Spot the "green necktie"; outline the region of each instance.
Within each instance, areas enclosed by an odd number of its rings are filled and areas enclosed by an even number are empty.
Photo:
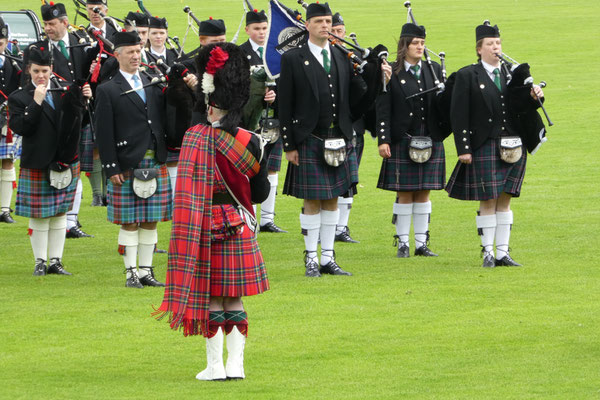
[[[420,66],[417,64],[410,67],[410,68],[413,72],[414,75],[417,80],[420,78]]]
[[[498,89],[498,90],[502,91],[501,90],[500,72],[498,68],[496,68],[493,70],[494,76],[494,82]]]
[[[64,42],[63,40],[59,40],[58,42],[58,46],[61,52],[65,57],[68,61],[69,59],[69,52],[68,52]]]
[[[329,74],[330,70],[330,62],[327,50],[325,49],[323,49],[321,53],[322,53],[323,57],[323,66],[326,72]]]
[[[263,58],[263,54],[264,48],[262,47],[258,47],[258,49],[259,55],[261,59]]]

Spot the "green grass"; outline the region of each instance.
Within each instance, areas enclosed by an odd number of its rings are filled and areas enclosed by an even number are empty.
[[[355,275],[349,278],[304,279],[302,260],[303,243],[298,222],[300,200],[280,195],[277,202],[277,223],[291,232],[286,235],[259,235],[259,239],[267,265],[272,289],[263,295],[245,299],[251,325],[246,350],[246,381],[202,384],[193,378],[206,364],[203,338],[186,338],[150,318],[151,306],[161,303],[162,290],[126,290],[122,262],[116,251],[118,227],[106,222],[105,209],[90,208],[91,192],[86,179],[80,220],[95,239],[67,240],[64,261],[73,277],[32,278],[33,262],[25,219],[17,216],[18,225],[0,225],[0,398],[9,399],[299,398],[374,399],[416,398],[441,399],[600,399],[600,361],[599,322],[600,278],[598,250],[600,227],[598,116],[599,3],[595,1],[519,0],[482,3],[470,0],[414,0],[416,20],[427,26],[429,48],[446,52],[449,72],[474,61],[474,27],[488,17],[502,28],[505,52],[522,62],[530,62],[534,79],[548,81],[546,107],[556,125],[548,130],[549,141],[530,159],[521,197],[513,202],[515,221],[511,241],[514,257],[526,267],[482,270],[474,219],[476,204],[449,199],[444,192],[433,192],[432,248],[440,258],[396,260],[392,239],[391,211],[394,194],[375,189],[380,163],[375,142],[368,140],[361,168],[361,187],[351,215],[350,227],[360,245],[336,245],[339,263]],[[356,31],[363,46],[382,42],[392,48],[407,14],[400,0],[342,1],[330,3],[345,16],[349,31]],[[225,17],[231,38],[242,14],[241,1],[163,2],[146,0],[150,12],[168,17],[172,33],[183,37],[185,18],[181,8],[188,3],[199,18]],[[111,0],[110,14],[122,17],[134,2]],[[448,175],[457,160],[452,138],[446,141]],[[159,246],[167,248],[170,224],[159,225]],[[157,254],[158,277],[165,278],[166,256]],[[13,9],[15,3],[1,0],[0,9]],[[37,9],[39,2],[18,5]],[[265,9],[267,1],[252,2]]]

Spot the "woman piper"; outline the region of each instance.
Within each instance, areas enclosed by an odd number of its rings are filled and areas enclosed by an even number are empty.
[[[474,200],[480,202],[476,223],[481,240],[483,267],[508,266],[521,266],[509,255],[509,240],[514,217],[510,207],[511,198],[519,196],[525,172],[526,156],[515,123],[509,116],[517,103],[534,110],[539,106],[537,99],[543,97],[542,88],[535,86],[523,92],[522,98],[509,97],[507,69],[501,67],[499,56],[503,51],[498,27],[484,24],[476,27],[476,51],[480,62],[461,68],[457,73],[452,95],[450,116],[458,157],[458,161],[446,188],[450,197],[462,200]],[[494,238],[496,243],[496,253],[494,256]]]
[[[414,226],[415,248],[414,256],[438,256],[428,248],[430,215],[432,208],[430,197],[430,190],[442,190],[445,183],[445,155],[442,141],[448,134],[443,126],[440,109],[440,96],[435,90],[419,96],[419,93],[435,87],[435,76],[441,76],[441,68],[439,64],[431,62],[432,68],[423,61],[426,34],[425,27],[408,23],[403,25],[398,45],[397,60],[393,65],[393,72],[388,89],[379,95],[376,102],[377,128],[379,154],[383,159],[377,187],[382,189],[396,192],[397,196],[393,208],[393,222],[396,228],[397,258],[409,258],[409,235],[412,216]]]
[[[81,89],[74,84],[61,94],[48,90],[51,84],[52,66],[52,57],[47,41],[31,44],[24,55],[31,81],[21,89],[14,92],[8,98],[10,114],[9,127],[15,132],[22,136],[22,151],[16,203],[16,215],[29,218],[29,234],[35,260],[35,267],[33,275],[40,276],[49,274],[72,275],[64,269],[62,262],[66,227],[66,212],[72,208],[80,172],[78,156],[79,134],[84,106],[83,97],[91,98],[92,92],[87,83]]]
[[[256,221],[251,203],[260,203],[267,197],[270,188],[267,176],[266,160],[262,159],[262,144],[258,136],[239,128],[243,108],[249,96],[250,75],[247,57],[238,46],[228,43],[218,43],[203,47],[196,59],[202,82],[198,87],[199,97],[206,102],[208,125],[199,124],[191,128],[184,137],[179,161],[166,287],[163,303],[155,315],[168,315],[172,329],[183,328],[183,335],[202,335],[206,337],[207,368],[195,377],[200,380],[244,379],[243,354],[248,323],[241,297],[259,294],[269,289],[265,266],[255,237]],[[225,333],[228,353],[227,363],[223,367],[223,344]]]

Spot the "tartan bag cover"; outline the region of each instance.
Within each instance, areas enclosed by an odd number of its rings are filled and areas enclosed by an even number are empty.
[[[249,176],[257,175],[261,164],[247,149],[245,145],[224,130],[204,125],[196,125],[187,131],[182,145],[178,168],[168,265],[165,291],[162,304],[152,315],[160,319],[168,315],[171,328],[175,330],[182,328],[184,336],[208,333],[211,266],[211,248],[212,202],[216,157],[216,151],[220,152],[241,172]],[[245,131],[241,131],[242,135],[238,134],[242,139],[247,138]]]

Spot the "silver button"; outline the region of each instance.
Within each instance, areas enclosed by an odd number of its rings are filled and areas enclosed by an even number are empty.
[[[413,113],[411,112],[410,111],[409,116],[413,116]]]
[[[491,123],[492,121],[491,117],[488,121]]]
[[[385,126],[385,122],[381,122],[381,126]]]
[[[385,139],[385,136],[381,136],[382,139]]]
[[[332,92],[331,97],[335,97],[335,96]]]
[[[463,134],[466,134],[468,132],[465,130],[463,130]]]
[[[469,149],[469,146],[467,145],[466,144],[465,149]]]
[[[283,127],[283,131],[286,131],[288,129],[285,127]]]
[[[502,130],[505,130],[505,127],[503,125]]]
[[[151,124],[151,120],[148,120],[148,123]]]
[[[287,139],[287,135],[283,135],[283,138],[286,139]]]
[[[334,112],[333,117],[336,117],[336,114]]]
[[[466,142],[467,140],[466,136],[465,138],[464,136],[463,141]]]
[[[385,129],[381,129],[380,132],[383,132],[381,133],[385,132]]]
[[[332,105],[335,109],[336,105],[334,102]]]
[[[114,163],[112,163],[112,167],[115,167],[117,165]]]

